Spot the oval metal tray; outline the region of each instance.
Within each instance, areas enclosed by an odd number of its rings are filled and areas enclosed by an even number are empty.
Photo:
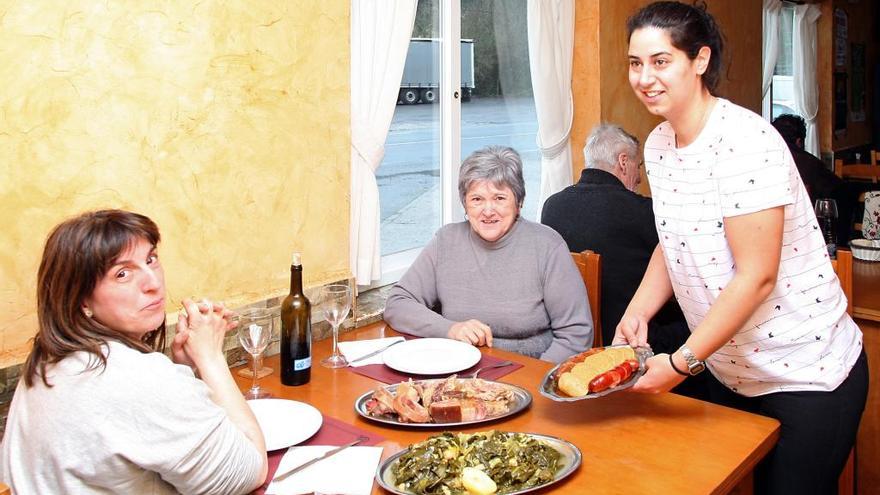
[[[402,422],[390,415],[374,416],[368,414],[366,408],[366,402],[371,399],[374,391],[368,391],[356,399],[354,407],[358,414],[368,420],[391,425],[426,428],[448,427],[477,424],[494,421],[514,415],[526,409],[532,403],[532,395],[526,390],[518,386],[501,382],[494,382],[490,380],[482,380],[495,383],[510,389],[514,394],[514,399],[508,411],[503,414],[472,421],[439,423],[434,422],[428,423],[414,423]],[[383,387],[390,392],[395,394],[399,384],[394,384]],[[414,382],[439,382],[447,379],[438,379],[419,380]],[[473,380],[473,378],[459,378],[459,380]]]
[[[582,455],[580,449],[568,441],[548,435],[525,433],[526,435],[543,442],[558,451],[562,456],[562,466],[551,481],[542,485],[511,492],[505,492],[504,495],[517,495],[543,489],[554,484],[567,477],[579,467],[582,461]],[[407,448],[391,456],[379,465],[376,474],[376,479],[379,485],[385,490],[398,495],[411,495],[411,492],[402,491],[397,488],[393,474],[393,468],[398,459],[410,450]]]
[[[561,363],[550,370],[544,377],[539,387],[539,392],[544,396],[558,402],[571,402],[601,397],[633,386],[638,379],[646,372],[645,360],[653,355],[652,349],[645,347],[636,347],[634,350],[640,366],[638,370],[626,381],[617,386],[595,393],[587,394],[583,396],[573,397],[563,394],[557,389],[555,377],[557,370],[565,363]],[[621,347],[619,346],[607,346],[610,347]]]

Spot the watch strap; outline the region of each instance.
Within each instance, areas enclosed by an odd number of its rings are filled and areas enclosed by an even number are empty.
[[[686,345],[682,345],[679,350],[686,362],[688,369],[688,374],[692,376],[696,375],[705,370],[705,362],[699,360],[691,350]]]
[[[671,352],[669,355],[669,360],[670,364],[674,371],[680,375],[685,376],[690,376],[690,374],[680,370],[676,366],[673,360],[673,355]]]

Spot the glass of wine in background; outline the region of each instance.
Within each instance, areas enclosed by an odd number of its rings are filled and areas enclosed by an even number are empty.
[[[829,256],[833,259],[836,258],[836,223],[838,215],[837,205],[835,199],[821,198],[816,200],[814,205],[815,213],[824,237]]]
[[[244,395],[247,400],[270,397],[272,395],[258,386],[259,372],[258,366],[262,354],[270,343],[272,336],[273,318],[270,310],[263,308],[251,308],[241,312],[238,318],[238,337],[243,349],[251,355],[253,367],[252,386]]]
[[[350,287],[344,284],[332,284],[325,287],[321,290],[320,301],[320,307],[323,314],[332,327],[332,352],[330,356],[322,360],[321,363],[324,367],[333,368],[347,367],[348,363],[343,355],[338,351],[338,333],[339,327],[345,319],[350,309],[352,302],[352,293]]]

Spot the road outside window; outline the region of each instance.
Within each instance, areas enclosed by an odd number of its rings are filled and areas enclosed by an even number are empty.
[[[487,0],[461,1],[462,101],[459,128],[462,158],[480,148],[490,145],[509,145],[522,154],[527,193],[522,216],[535,220],[540,184],[540,154],[536,145],[537,124],[529,71],[525,0],[498,2]],[[381,254],[385,257],[424,246],[441,225],[441,206],[444,201],[459,201],[458,197],[442,198],[440,188],[441,157],[439,92],[440,68],[439,52],[431,47],[432,41],[438,42],[440,0],[420,0],[399,99],[386,144],[385,157],[376,173],[381,205]]]

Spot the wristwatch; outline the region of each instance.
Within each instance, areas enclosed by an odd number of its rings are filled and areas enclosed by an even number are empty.
[[[682,355],[686,362],[688,368],[688,372],[691,376],[695,376],[705,370],[706,366],[704,361],[698,360],[694,354],[686,345],[682,345],[679,349]]]

